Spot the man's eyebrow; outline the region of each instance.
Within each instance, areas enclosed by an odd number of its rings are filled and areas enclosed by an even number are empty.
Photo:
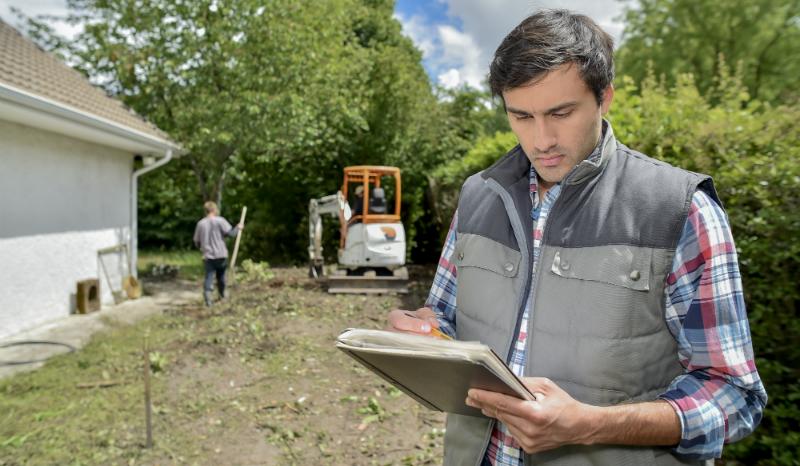
[[[577,105],[579,103],[575,101],[571,101],[560,104],[545,111],[543,115],[550,115],[564,110]],[[523,110],[518,109],[513,107],[507,106],[506,111],[513,114],[523,116],[533,116],[530,112]]]
[[[532,116],[529,112],[522,110],[514,108],[515,107],[506,106],[506,111],[513,114],[523,116]]]
[[[545,115],[551,115],[575,106],[579,103],[575,101],[569,101],[571,102],[566,102],[558,105],[549,109],[544,112]]]

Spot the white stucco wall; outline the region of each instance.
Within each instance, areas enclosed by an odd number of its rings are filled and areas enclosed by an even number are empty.
[[[51,320],[67,316],[74,311],[77,280],[99,277],[104,305],[114,302],[98,260],[97,250],[128,241],[130,229],[130,177],[133,159],[131,154],[0,120],[0,339]],[[115,289],[119,289],[124,265],[119,256],[111,255],[106,262]]]

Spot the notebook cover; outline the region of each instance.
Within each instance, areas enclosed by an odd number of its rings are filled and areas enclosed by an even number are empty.
[[[428,408],[440,411],[471,416],[483,417],[481,411],[464,404],[469,388],[477,388],[502,393],[519,398],[523,398],[485,366],[480,363],[459,359],[446,359],[361,351],[357,348],[338,346],[343,351]]]

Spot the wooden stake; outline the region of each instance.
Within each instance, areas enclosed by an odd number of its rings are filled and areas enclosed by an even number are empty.
[[[150,365],[148,341],[147,335],[145,336],[144,345],[144,384],[145,406],[146,430],[146,443],[145,448],[152,448],[153,441],[152,440],[152,431],[151,416],[152,412],[151,401],[150,378]]]
[[[87,383],[80,383],[76,385],[76,388],[81,389],[104,388],[115,386],[124,383],[123,381],[119,380],[106,380],[108,381],[103,381]]]
[[[235,280],[235,265],[238,253],[239,246],[242,233],[242,230],[238,230],[235,241],[233,254],[229,265],[230,275],[230,280],[233,284]],[[239,224],[244,225],[246,215],[247,211],[247,207],[245,205],[242,209],[242,211]]]

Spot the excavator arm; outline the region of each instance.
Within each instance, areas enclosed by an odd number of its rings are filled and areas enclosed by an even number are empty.
[[[340,232],[342,239],[346,233],[346,225],[352,214],[350,207],[341,191],[334,194],[315,199],[309,200],[309,244],[308,248],[310,263],[310,268],[309,275],[313,278],[318,278],[323,275],[323,269],[324,261],[322,251],[322,217],[327,214],[339,218]]]

